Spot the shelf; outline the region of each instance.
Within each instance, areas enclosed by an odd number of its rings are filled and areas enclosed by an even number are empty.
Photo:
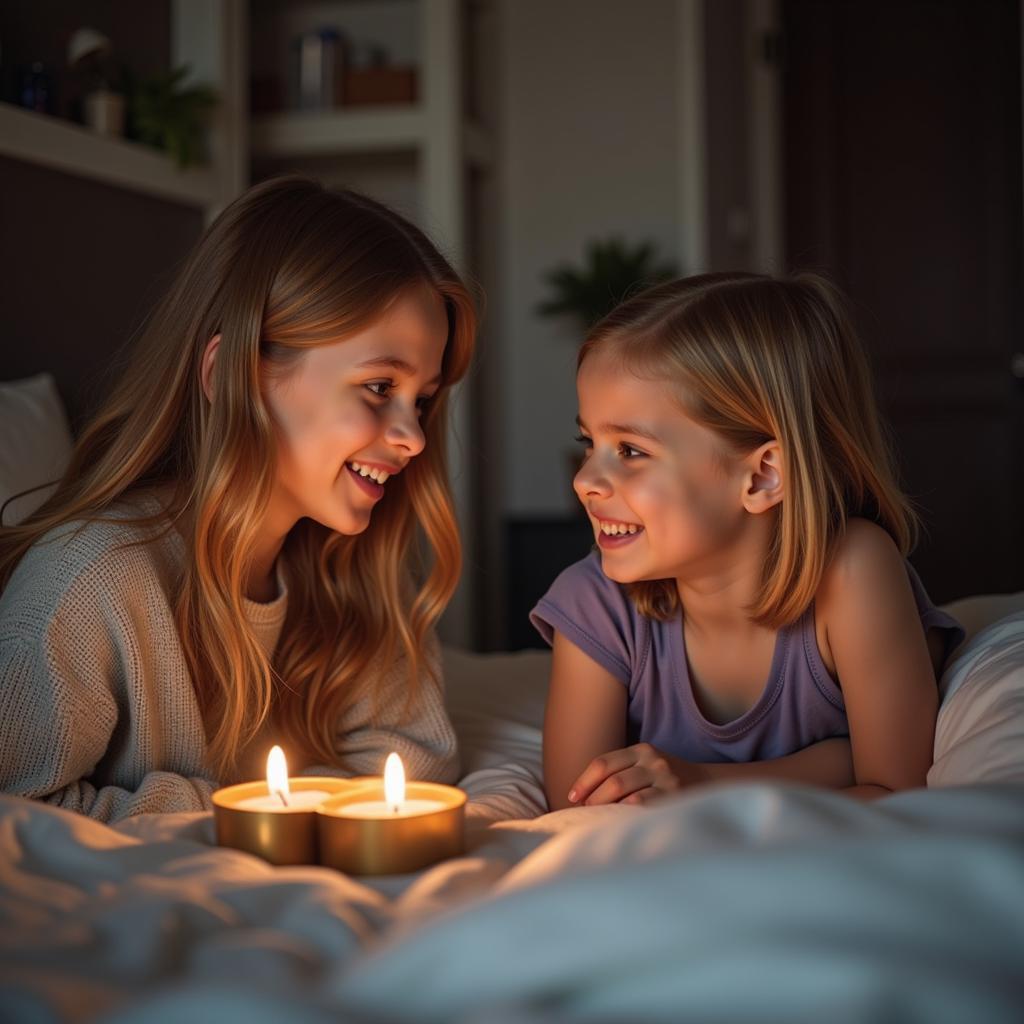
[[[281,158],[399,152],[415,152],[425,144],[428,130],[425,114],[417,106],[380,109],[282,113],[254,118],[251,127],[251,149],[256,158]],[[490,163],[492,158],[490,139],[479,125],[467,123],[463,130],[463,143],[466,159],[481,166]]]
[[[216,175],[209,169],[178,170],[173,161],[152,148],[124,140],[105,137],[76,124],[0,102],[0,155],[165,199],[205,208],[216,202],[218,196]]]
[[[254,119],[251,126],[251,143],[253,154],[259,157],[288,157],[416,150],[424,139],[424,120],[422,112],[417,107],[403,107],[388,110],[354,111],[296,112],[264,116]]]

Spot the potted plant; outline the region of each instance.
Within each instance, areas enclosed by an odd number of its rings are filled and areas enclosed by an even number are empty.
[[[544,277],[549,289],[549,296],[536,307],[537,312],[544,316],[572,315],[583,331],[587,330],[623,300],[648,286],[676,276],[676,269],[671,263],[658,261],[654,242],[643,242],[632,246],[620,238],[612,237],[605,240],[593,240],[587,244],[582,267],[563,263],[546,272]]]
[[[131,131],[134,138],[144,143],[166,151],[182,169],[194,164],[205,162],[204,130],[208,119],[217,102],[216,93],[209,87],[201,85],[183,86],[182,82],[189,69],[183,65],[166,73],[145,78],[129,78],[128,88]]]

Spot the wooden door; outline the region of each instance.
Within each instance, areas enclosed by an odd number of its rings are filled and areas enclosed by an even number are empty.
[[[789,267],[824,269],[845,289],[872,357],[880,398],[893,432],[904,484],[920,509],[926,529],[913,560],[937,602],[972,593],[1024,589],[1024,360],[1022,292],[1021,35],[1019,0],[785,0],[783,5],[785,202],[786,252]]]

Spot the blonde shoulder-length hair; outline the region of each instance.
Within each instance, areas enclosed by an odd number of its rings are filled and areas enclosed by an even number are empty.
[[[915,514],[896,481],[892,455],[882,429],[865,354],[837,289],[821,276],[805,273],[779,279],[753,274],[706,274],[655,286],[624,302],[595,326],[579,351],[578,366],[596,349],[613,351],[630,373],[675,384],[685,413],[723,438],[728,450],[741,457],[774,438],[782,450],[785,490],[757,597],[749,610],[752,620],[774,629],[795,621],[812,603],[837,542],[851,516],[867,517],[885,528],[905,555],[912,548],[918,527]],[[679,599],[674,580],[630,583],[629,594],[643,614],[666,621],[678,612]]]
[[[150,320],[114,393],[80,435],[70,463],[54,494],[23,524],[0,530],[0,590],[30,546],[63,522],[101,520],[113,502],[159,486],[167,495],[169,520],[188,524],[188,551],[175,610],[178,630],[203,716],[211,766],[220,779],[232,776],[241,752],[271,713],[289,741],[317,760],[335,762],[334,735],[342,711],[362,696],[373,677],[403,654],[409,667],[410,701],[425,669],[425,639],[455,590],[461,567],[460,543],[446,474],[446,392],[467,370],[475,342],[476,310],[468,288],[420,230],[380,203],[353,192],[327,190],[314,181],[289,175],[252,187],[223,211],[202,238]],[[266,373],[287,372],[306,349],[348,337],[374,321],[406,288],[427,286],[443,298],[449,323],[440,388],[421,413],[426,448],[389,486],[364,534],[346,537],[304,518],[289,533],[278,561],[290,595],[286,621],[271,665],[245,619],[243,587],[253,542],[275,478],[276,432],[260,384]],[[208,341],[221,334],[212,400],[207,402],[201,384],[201,361]],[[415,540],[418,523],[430,549],[413,585],[409,569],[424,546]],[[138,522],[170,529],[164,517]]]

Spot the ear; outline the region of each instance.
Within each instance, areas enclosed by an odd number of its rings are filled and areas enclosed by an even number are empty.
[[[784,488],[781,449],[777,441],[773,440],[762,445],[748,456],[746,460],[747,471],[744,478],[744,488],[742,498],[744,508],[752,514],[760,514],[776,506],[784,499]]]
[[[217,351],[221,340],[221,334],[217,333],[209,340],[203,354],[200,370],[201,385],[208,402],[212,400],[213,369]]]

